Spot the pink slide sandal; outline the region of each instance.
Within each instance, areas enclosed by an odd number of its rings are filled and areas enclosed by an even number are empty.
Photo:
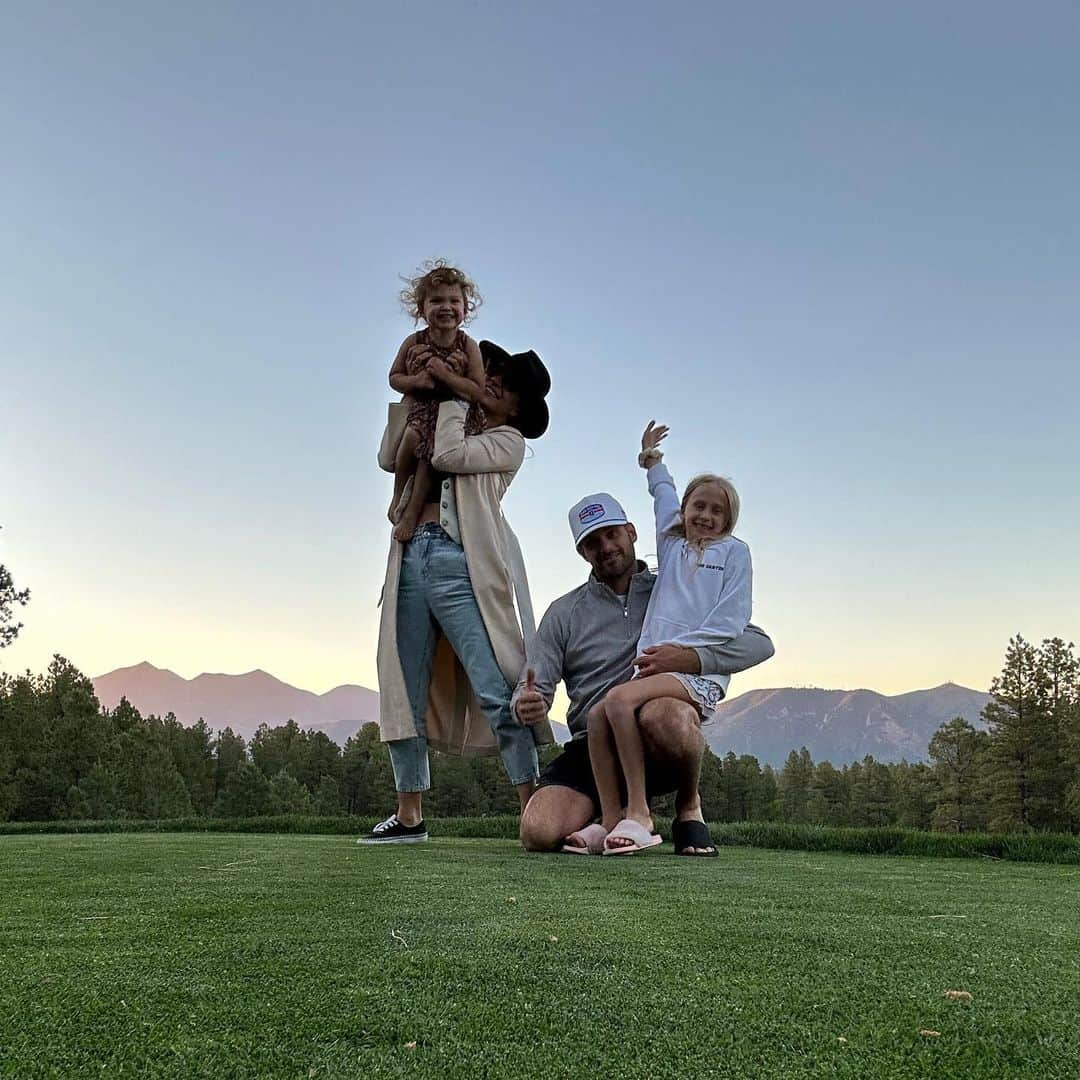
[[[608,834],[599,823],[592,823],[566,837],[567,841],[577,837],[583,841],[583,846],[565,843],[560,850],[565,853],[583,855],[595,855],[604,853],[604,842]]]
[[[615,855],[634,854],[662,843],[662,838],[659,834],[651,833],[645,826],[638,822],[627,818],[618,823],[608,836],[604,843],[604,856]],[[632,841],[631,845],[612,847],[609,843],[612,838],[626,839]]]

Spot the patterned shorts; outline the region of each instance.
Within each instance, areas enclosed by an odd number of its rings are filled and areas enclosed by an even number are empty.
[[[716,708],[724,698],[725,694],[724,688],[716,682],[703,676],[680,673],[670,673],[682,684],[689,694],[691,701],[697,709],[703,723],[714,720]]]

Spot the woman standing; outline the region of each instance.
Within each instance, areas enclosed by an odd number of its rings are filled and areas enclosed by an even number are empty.
[[[510,710],[510,699],[524,663],[525,644],[535,629],[520,547],[501,510],[501,500],[524,459],[525,439],[539,438],[547,429],[550,376],[534,351],[512,355],[487,340],[479,344],[488,377],[484,395],[436,355],[427,362],[431,376],[459,397],[440,404],[431,465],[438,475],[420,514],[412,540],[391,546],[384,586],[378,650],[381,738],[388,743],[398,794],[398,809],[358,842],[371,844],[423,842],[428,837],[422,814],[422,793],[430,787],[429,747],[456,754],[499,753],[523,808],[534,789],[538,773],[536,744],[554,741],[550,726],[524,727]],[[479,435],[464,434],[469,404],[480,398],[486,423]]]

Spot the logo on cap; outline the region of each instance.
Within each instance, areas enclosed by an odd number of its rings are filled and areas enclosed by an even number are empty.
[[[603,517],[605,513],[605,509],[603,505],[598,503],[593,503],[584,507],[578,514],[579,521],[584,525]]]

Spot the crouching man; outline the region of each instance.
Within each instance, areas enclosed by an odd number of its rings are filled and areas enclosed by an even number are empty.
[[[635,555],[636,531],[620,504],[605,492],[583,498],[570,512],[571,531],[578,552],[593,569],[586,583],[554,601],[543,617],[512,700],[512,707],[523,725],[539,723],[547,717],[557,683],[563,681],[571,704],[566,717],[573,739],[540,775],[539,786],[521,815],[520,841],[527,850],[594,854],[603,851],[603,828],[594,822],[599,813],[599,801],[589,757],[587,726],[589,711],[611,687],[629,680],[635,667],[642,676],[666,673],[735,674],[769,659],[775,651],[768,635],[752,624],[741,635],[721,645],[701,648],[658,645],[637,656],[637,644],[656,577]],[[717,854],[703,820],[698,785],[705,744],[697,711],[689,703],[670,698],[648,701],[637,714],[646,756],[646,783],[649,800],[674,791],[676,815],[672,837],[677,855],[713,856]]]

